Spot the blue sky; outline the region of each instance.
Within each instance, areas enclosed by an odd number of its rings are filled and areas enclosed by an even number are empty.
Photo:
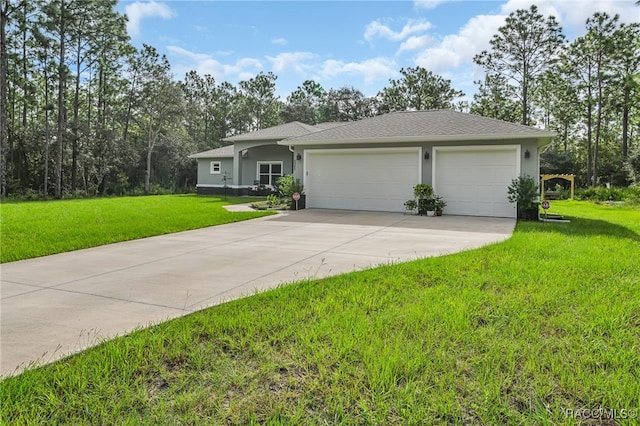
[[[185,73],[193,69],[203,75],[210,74],[219,82],[226,81],[236,84],[259,73],[272,71],[278,76],[277,93],[283,100],[306,79],[314,79],[326,89],[353,86],[371,97],[388,84],[390,78],[397,78],[400,68],[420,65],[452,81],[454,87],[465,92],[469,99],[476,90],[473,81],[482,78],[484,72],[473,64],[473,55],[489,47],[489,40],[510,12],[536,4],[544,15],[555,15],[570,40],[584,33],[584,21],[596,11],[620,14],[623,22],[640,21],[640,7],[634,6],[635,0],[543,0],[468,1],[450,0],[343,1],[247,1],[177,0],[171,1],[121,0],[116,8],[129,16],[128,31],[134,45],[140,47],[144,43],[154,46],[159,52],[167,55],[177,79],[183,79]]]

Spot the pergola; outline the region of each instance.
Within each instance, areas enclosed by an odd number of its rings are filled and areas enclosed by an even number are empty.
[[[574,174],[541,174],[541,199],[544,200],[545,198],[545,187],[544,185],[545,181],[556,178],[563,179],[571,182],[571,195],[570,199],[573,200],[574,196],[574,188],[575,184],[574,180],[575,176]]]

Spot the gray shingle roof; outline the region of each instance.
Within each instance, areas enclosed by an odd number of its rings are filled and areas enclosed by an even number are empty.
[[[389,113],[358,121],[350,122],[344,125],[287,139],[279,144],[288,145],[333,144],[351,142],[355,143],[374,142],[440,141],[455,140],[497,140],[530,138],[541,139],[551,139],[555,133],[527,126],[450,110],[425,110],[421,111],[406,111]]]
[[[233,157],[234,153],[234,146],[232,145],[222,147],[202,152],[191,155],[187,158],[197,159],[198,158],[222,158]]]
[[[318,130],[324,130],[348,124],[350,122],[344,121],[340,121],[342,122],[325,122],[314,124],[316,125],[312,126]]]
[[[223,139],[229,142],[260,140],[281,140],[290,137],[299,136],[318,131],[318,129],[313,126],[298,122],[292,122],[280,125],[234,136]]]

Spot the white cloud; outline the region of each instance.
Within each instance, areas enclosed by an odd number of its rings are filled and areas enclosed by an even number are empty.
[[[556,17],[565,30],[570,39],[585,33],[585,20],[597,11],[605,11],[611,15],[617,13],[621,15],[621,20],[632,21],[638,16],[638,9],[633,2],[602,0],[593,0],[588,2],[560,0],[508,0],[500,8],[500,14],[490,15],[480,15],[473,17],[455,34],[446,35],[439,43],[424,50],[415,57],[416,64],[424,67],[436,73],[451,73],[456,74],[456,69],[466,69],[472,65],[474,56],[484,50],[490,50],[489,42],[494,35],[498,33],[498,28],[504,25],[508,14],[518,9],[529,9],[532,3],[537,5],[540,13],[545,17],[552,15]]]
[[[414,6],[419,9],[433,9],[440,5],[441,4],[452,0],[414,0]]]
[[[258,73],[259,72],[240,72],[237,77],[237,81],[247,81],[253,78],[255,78]]]
[[[321,74],[322,78],[333,78],[344,74],[362,77],[365,83],[369,83],[380,80],[387,80],[392,76],[397,74],[398,67],[395,61],[387,58],[380,57],[358,62],[347,62],[336,60],[326,60],[323,64]]]
[[[498,27],[504,24],[504,16],[498,15],[479,15],[472,18],[455,34],[445,36],[438,45],[427,49],[416,56],[415,60],[416,64],[426,68],[436,73],[448,71],[450,72],[466,63],[472,63],[474,56],[482,51],[490,47],[489,42],[491,38],[497,31]]]
[[[264,69],[260,60],[253,58],[242,58],[231,64],[225,64],[218,61],[210,55],[206,54],[192,52],[177,46],[167,46],[167,51],[177,57],[172,61],[173,67],[181,79],[183,74],[191,70],[195,70],[201,75],[209,74],[219,81],[223,81],[227,80],[234,81],[250,78],[254,76]]]
[[[394,41],[400,41],[415,33],[420,33],[428,30],[432,27],[431,23],[423,19],[417,20],[409,20],[399,32],[394,31],[388,26],[383,24],[378,20],[369,23],[366,27],[364,37],[368,42],[375,38],[382,38]]]
[[[171,18],[176,14],[166,4],[158,3],[153,0],[146,2],[137,2],[130,4],[125,7],[125,13],[128,19],[127,26],[127,30],[128,34],[133,36],[140,34],[140,24],[142,19],[150,17],[160,17],[166,20]]]
[[[272,45],[273,44],[280,45],[286,45],[288,42],[289,41],[285,38],[278,38],[271,40]]]
[[[283,52],[274,57],[270,56],[265,57],[272,63],[272,68],[275,73],[290,71],[292,70],[301,73],[308,70],[312,67],[305,62],[316,57],[313,53],[307,52]]]
[[[412,51],[421,49],[427,46],[432,41],[432,37],[425,35],[420,36],[411,36],[401,44],[398,53],[405,51]]]
[[[508,14],[518,9],[528,9],[532,3],[537,5],[540,13],[544,16],[552,15],[556,17],[565,30],[570,39],[585,33],[585,20],[597,11],[604,11],[612,15],[617,13],[621,15],[621,20],[629,22],[637,21],[638,9],[633,2],[603,0],[579,1],[555,0],[508,0],[500,8],[500,14],[490,15],[480,15],[473,17],[455,34],[446,35],[440,42],[419,53],[415,58],[415,63],[437,73],[451,73],[455,76],[458,68],[467,70],[473,63],[473,57],[482,51],[490,49],[489,42],[493,36],[498,33],[498,28],[504,25]],[[401,47],[408,48],[410,38]]]
[[[484,72],[473,63],[474,56],[484,50],[489,50],[491,47],[489,42],[494,35],[498,33],[498,28],[504,25],[506,16],[518,9],[529,9],[531,4],[535,4],[543,16],[555,16],[569,40],[584,34],[586,20],[596,12],[605,12],[612,16],[619,13],[621,22],[637,22],[639,13],[634,1],[592,0],[588,1],[568,0],[507,0],[500,6],[498,13],[493,15],[480,15],[470,18],[467,22],[457,33],[444,36],[439,42],[431,45],[415,56],[414,60],[416,64],[452,80],[453,87],[467,91],[468,96],[472,91],[471,81],[483,78]],[[408,38],[403,45],[407,48],[410,44]]]

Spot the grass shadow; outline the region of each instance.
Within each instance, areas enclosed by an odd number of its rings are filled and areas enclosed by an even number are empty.
[[[570,220],[570,223],[538,222],[523,222],[519,223],[517,228],[519,232],[547,232],[558,233],[569,236],[604,236],[628,239],[635,241],[640,241],[640,235],[631,229],[621,225],[612,223],[604,220],[570,217],[571,216],[564,217]]]

